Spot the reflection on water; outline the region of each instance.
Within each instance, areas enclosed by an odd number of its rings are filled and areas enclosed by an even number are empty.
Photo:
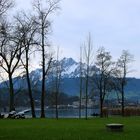
[[[59,118],[78,118],[79,116],[79,109],[60,109],[58,110]],[[46,109],[45,112],[46,117],[51,118],[55,118],[55,109]],[[90,115],[94,113],[99,113],[99,109],[88,109],[88,116],[92,116]],[[36,109],[36,116],[39,117],[40,117],[40,109]],[[81,112],[81,116],[84,117],[85,115],[85,109],[82,109]],[[29,112],[25,114],[28,116],[31,116],[31,112]]]

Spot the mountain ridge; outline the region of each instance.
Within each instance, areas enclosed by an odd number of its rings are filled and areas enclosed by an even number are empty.
[[[70,95],[74,96],[79,94],[80,72],[80,62],[76,62],[73,58],[66,58],[66,57],[59,61],[63,66],[62,65],[61,82],[60,87],[61,91]],[[138,96],[140,96],[140,79],[134,78],[126,78],[128,79],[128,83],[126,87],[125,86],[125,91],[128,93],[134,93]],[[41,84],[42,74],[42,70],[39,68],[30,72],[30,77],[32,82],[33,88],[37,88],[41,90]],[[27,89],[26,76],[27,75],[22,75],[24,76],[21,76],[13,78],[14,83],[14,88],[17,89],[21,88],[24,84],[24,89]],[[51,80],[52,76],[51,73],[46,79],[46,83],[47,89],[51,89],[52,79]],[[97,66],[92,65],[91,67],[90,65],[90,70],[93,71],[98,71],[99,69],[95,67]],[[86,64],[84,63],[82,63],[83,70],[83,74],[86,70]],[[0,86],[4,88],[6,87],[4,83],[4,82],[0,84]],[[53,62],[53,66],[54,65],[59,62],[56,61],[55,59]],[[55,67],[54,70],[56,69]]]

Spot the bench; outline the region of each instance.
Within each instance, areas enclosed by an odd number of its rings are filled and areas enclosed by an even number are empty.
[[[112,131],[123,131],[124,124],[123,126],[123,124],[113,123],[111,124],[107,124],[106,126],[107,130]]]
[[[97,117],[101,115],[97,113],[93,113],[94,114],[90,114],[92,115],[90,116]]]

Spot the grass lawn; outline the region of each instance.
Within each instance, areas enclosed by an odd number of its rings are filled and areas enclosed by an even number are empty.
[[[129,117],[123,118],[119,117],[115,117],[113,118],[102,118],[104,119],[99,118],[95,118],[87,120],[87,121],[83,119],[79,120],[80,119],[62,119],[58,120],[52,119],[35,119],[15,120],[11,120],[3,119],[5,120],[0,120],[0,140],[140,140],[140,117]],[[125,125],[124,130],[124,132],[112,132],[106,131],[105,126],[108,123],[122,123]]]

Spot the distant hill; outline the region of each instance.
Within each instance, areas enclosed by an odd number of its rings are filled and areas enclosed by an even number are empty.
[[[79,95],[79,85],[80,77],[79,79],[80,71],[80,62],[76,62],[74,59],[70,58],[63,58],[59,63],[63,64],[62,65],[62,74],[61,72],[62,77],[61,81],[60,90],[65,93],[71,96],[74,96]],[[126,88],[125,86],[125,90],[127,97],[132,98],[140,98],[140,79],[132,78],[128,78],[128,82]],[[32,81],[33,86],[34,90],[36,90],[40,91],[41,89],[41,83],[42,73],[41,69],[36,69],[30,73],[30,77]],[[26,76],[21,76],[23,77],[17,77],[13,79],[14,81],[14,87],[16,90],[21,88],[26,89],[27,89],[26,78]],[[47,85],[46,86],[47,90],[52,90],[53,88],[52,74],[51,72],[46,81]],[[99,71],[98,70],[94,65],[90,67],[90,70],[91,72],[95,71]],[[82,63],[83,70],[83,74],[86,70],[86,64],[84,63]],[[1,88],[5,88],[7,87],[4,81],[0,85]],[[57,61],[53,61],[53,65],[56,65],[54,64],[58,63]],[[52,67],[54,72],[55,68]],[[92,85],[90,85],[90,88],[92,88]]]

